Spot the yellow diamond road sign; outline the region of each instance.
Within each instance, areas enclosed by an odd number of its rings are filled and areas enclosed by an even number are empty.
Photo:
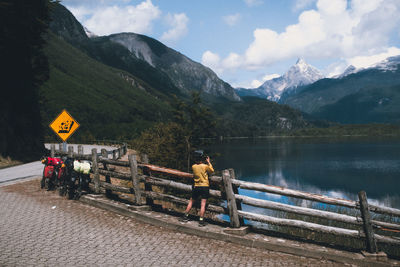
[[[65,110],[64,109],[50,125],[49,125],[52,130],[65,142],[79,127],[80,126],[78,122]]]

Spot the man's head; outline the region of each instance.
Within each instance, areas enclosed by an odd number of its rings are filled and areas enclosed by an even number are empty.
[[[204,163],[206,160],[207,156],[205,154],[203,150],[198,150],[194,151],[194,153],[193,158],[195,163],[197,164]]]

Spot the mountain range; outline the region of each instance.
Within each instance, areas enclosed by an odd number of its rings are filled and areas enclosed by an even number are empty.
[[[65,7],[58,3],[54,3],[48,43],[45,50],[50,66],[50,79],[41,87],[41,114],[44,119],[43,128],[48,130],[47,124],[65,107],[81,125],[80,132],[75,135],[77,139],[90,135],[96,138],[130,139],[136,136],[143,130],[158,122],[169,121],[172,117],[172,107],[175,97],[186,102],[190,101],[192,92],[199,92],[203,101],[215,115],[218,121],[218,130],[221,135],[255,135],[267,132],[285,131],[300,127],[304,127],[308,124],[300,112],[271,102],[267,100],[255,101],[246,97],[240,98],[229,84],[220,79],[211,69],[207,68],[152,38],[134,33],[122,33],[105,36],[95,36],[86,30]],[[47,136],[52,136],[51,132],[47,131]]]
[[[371,67],[359,70],[352,69],[348,75],[330,79],[326,78],[309,85],[302,87],[298,93],[281,100],[279,103],[288,105],[292,107],[303,111],[317,118],[335,121],[341,123],[349,123],[353,124],[358,123],[400,123],[400,56],[394,56],[386,59]]]
[[[307,64],[304,60],[300,59],[282,76],[267,81],[257,89],[235,89],[239,96],[254,96],[274,101],[280,104],[284,104],[308,114],[313,118],[348,124],[381,123],[399,123],[400,107],[400,78],[399,74],[400,56],[388,58],[368,68],[358,69],[351,65],[341,74],[327,79],[315,68]]]

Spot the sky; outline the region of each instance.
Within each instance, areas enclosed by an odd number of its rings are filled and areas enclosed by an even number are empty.
[[[400,0],[199,0],[63,0],[61,1],[87,29],[98,35],[106,35],[122,32],[132,32],[149,36],[158,40],[188,57],[210,68],[222,79],[235,87],[254,88],[259,86],[265,81],[283,74],[300,58],[317,68],[327,77],[340,74],[350,65],[360,68],[368,67],[388,57],[400,55]]]

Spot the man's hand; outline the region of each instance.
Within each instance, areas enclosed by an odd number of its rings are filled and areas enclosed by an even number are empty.
[[[212,164],[210,162],[210,158],[211,157],[207,156],[206,160],[208,164]]]

